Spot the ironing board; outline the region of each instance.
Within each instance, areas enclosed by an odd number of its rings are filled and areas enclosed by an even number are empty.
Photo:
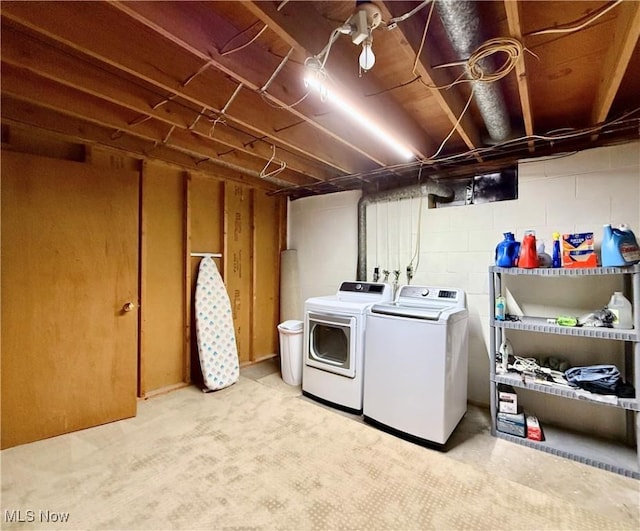
[[[205,257],[200,261],[195,293],[195,316],[197,343],[201,368],[204,380],[205,392],[218,390],[229,386],[239,380],[239,362],[230,301],[225,286],[212,257]]]

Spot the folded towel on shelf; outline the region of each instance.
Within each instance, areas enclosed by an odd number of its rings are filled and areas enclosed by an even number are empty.
[[[604,389],[615,390],[617,384],[621,377],[620,372],[615,365],[591,365],[593,366],[574,367],[566,370],[564,374],[569,383],[582,387],[586,384],[593,384]]]
[[[608,395],[614,395],[621,398],[635,398],[635,390],[633,385],[624,382],[617,367],[613,365],[592,365],[594,366],[576,367],[567,370],[564,374],[566,379],[570,385],[575,386],[595,394]]]

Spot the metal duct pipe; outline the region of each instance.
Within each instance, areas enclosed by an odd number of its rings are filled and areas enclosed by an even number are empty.
[[[368,205],[377,202],[387,200],[397,200],[418,197],[423,197],[434,196],[445,202],[452,201],[454,197],[454,191],[448,187],[447,187],[431,181],[424,183],[362,196],[358,203],[358,254],[357,277],[357,281],[366,281],[367,276],[366,273],[367,268],[366,257],[367,221],[367,217],[366,210]]]
[[[453,46],[460,60],[466,60],[482,44],[483,40],[480,29],[480,20],[475,2],[468,0],[437,0],[436,7],[444,27]],[[489,83],[477,81],[472,81],[474,96],[490,137],[495,143],[505,140],[511,135],[511,128],[505,103],[497,83]],[[485,68],[489,69],[488,59],[485,59],[479,64]]]

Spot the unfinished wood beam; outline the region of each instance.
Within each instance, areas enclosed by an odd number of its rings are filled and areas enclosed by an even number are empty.
[[[627,1],[620,4],[615,8],[617,11],[616,24],[611,43],[608,47],[604,65],[601,71],[591,121],[594,124],[605,121],[611,108],[640,36],[640,2],[633,2]]]
[[[310,57],[323,49],[336,25],[333,25],[318,13],[312,2],[297,2],[295,6],[285,7],[279,12],[274,2],[243,2],[243,6],[262,21],[290,46]],[[353,45],[348,36],[337,39],[332,46],[327,68],[331,71],[332,76],[342,82],[344,90],[356,101],[364,101],[367,94],[377,93],[381,91],[381,86],[375,79],[375,70],[361,77],[357,77],[357,64],[354,60]],[[423,129],[398,104],[389,94],[383,94],[375,98],[375,104],[378,115],[384,117],[385,122],[391,130],[397,130],[405,140],[407,144],[411,145],[422,159],[434,150],[434,143]]]
[[[134,20],[144,25],[204,61],[210,62],[213,66],[254,91],[259,91],[280,66],[281,59],[258,46],[243,49],[232,55],[225,56],[214,46],[213,33],[237,34],[238,30],[230,25],[226,20],[215,13],[215,4],[179,3],[113,2],[112,6],[129,15]],[[292,115],[317,129],[325,135],[359,153],[376,164],[383,166],[399,162],[388,146],[368,139],[368,135],[349,135],[342,118],[335,113],[311,117],[313,113],[300,111],[307,106],[304,102],[291,108],[291,87],[299,87],[296,98],[304,93],[301,70],[287,62],[262,96]],[[190,20],[208,21],[208,32],[202,23],[194,28]]]
[[[35,73],[45,78],[127,108],[140,114],[139,120],[153,118],[194,134],[209,138],[212,130],[211,113],[206,111],[201,118],[198,110],[192,109],[193,105],[188,105],[174,99],[154,109],[151,105],[161,101],[162,96],[152,89],[127,79],[119,78],[113,73],[58,49],[49,46],[3,23],[3,31],[2,61],[13,66]],[[259,158],[265,163],[271,158],[272,149],[270,144],[244,132],[236,126],[230,127],[220,122],[214,130],[216,143]],[[283,149],[278,150],[280,159],[286,162],[288,168],[320,180],[326,180],[336,175],[335,171],[331,171],[324,165],[310,163],[307,159]]]
[[[534,134],[533,120],[527,73],[526,71],[525,58],[521,57],[516,63],[515,67],[521,107],[526,135],[530,136]],[[519,0],[505,0],[504,3],[510,33],[512,37],[524,44],[520,13],[520,4]]]
[[[169,96],[178,96],[200,108],[204,107],[213,113],[219,113],[238,85],[229,76],[210,68],[186,86],[182,84],[210,60],[208,56],[194,54],[192,48],[179,47],[163,35],[159,37],[155,30],[131,18],[122,20],[121,12],[104,3],[26,2],[3,4],[2,16],[6,21],[35,32],[93,60],[150,84]],[[273,124],[283,123],[282,115],[289,116],[287,112],[271,108],[256,93],[246,90],[240,94],[227,114],[228,118],[258,136],[267,138],[301,155],[327,165],[339,173],[352,173],[364,167],[371,168],[371,160],[363,154],[306,122],[294,130],[275,131]],[[163,65],[157,65],[159,58],[171,58]],[[180,9],[186,8],[186,3],[180,3]],[[157,6],[170,3],[153,3]],[[308,149],[309,144],[317,149]]]
[[[455,88],[448,90],[429,89],[425,87],[425,90],[430,90],[434,99],[445,114],[458,134],[470,150],[482,146],[480,133],[467,112],[460,120],[466,101]],[[432,87],[447,87],[454,79],[443,70],[435,69],[430,66],[443,63],[437,51],[427,44],[423,46],[421,54],[416,66],[416,74],[420,76],[424,83]],[[402,33],[404,39],[404,44],[400,46],[400,51],[413,61],[420,47],[426,14],[415,15],[398,24],[397,28],[391,31]],[[384,5],[386,13],[389,18],[400,16],[410,11],[415,7],[415,3],[400,1],[385,1]],[[428,10],[429,6],[423,9]]]
[[[218,145],[210,140],[181,130],[175,130],[156,120],[148,120],[132,126],[132,114],[116,105],[105,102],[96,97],[66,88],[62,91],[59,85],[52,81],[40,78],[30,72],[17,69],[11,65],[3,64],[3,92],[20,99],[61,111],[71,116],[88,120],[103,126],[112,127],[115,136],[123,132],[152,141],[156,144],[167,144],[184,151],[214,160],[218,163],[258,176],[265,165],[264,161],[251,160],[245,155],[227,147]],[[286,169],[279,175],[284,181],[308,183],[314,180]]]
[[[191,342],[192,328],[191,324],[192,320],[192,279],[191,258],[190,253],[193,251],[191,245],[191,186],[192,178],[190,172],[185,172],[183,188],[183,238],[184,260],[184,277],[183,292],[185,300],[184,305],[184,335],[183,339],[184,343],[183,376],[185,383],[191,383],[191,353],[192,347]]]
[[[20,127],[35,128],[63,138],[90,144],[96,144],[137,156],[142,159],[154,159],[183,168],[200,171],[222,179],[238,182],[273,191],[281,187],[267,181],[253,177],[218,164],[209,159],[201,159],[196,155],[167,146],[156,146],[154,142],[123,132],[121,136],[114,137],[112,128],[108,128],[31,103],[17,99],[4,94],[1,101],[2,107],[2,122]]]

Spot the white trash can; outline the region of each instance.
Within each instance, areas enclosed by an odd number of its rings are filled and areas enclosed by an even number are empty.
[[[280,344],[281,370],[282,377],[285,382],[290,385],[301,385],[302,379],[302,357],[303,335],[303,321],[295,320],[288,320],[278,325]]]

